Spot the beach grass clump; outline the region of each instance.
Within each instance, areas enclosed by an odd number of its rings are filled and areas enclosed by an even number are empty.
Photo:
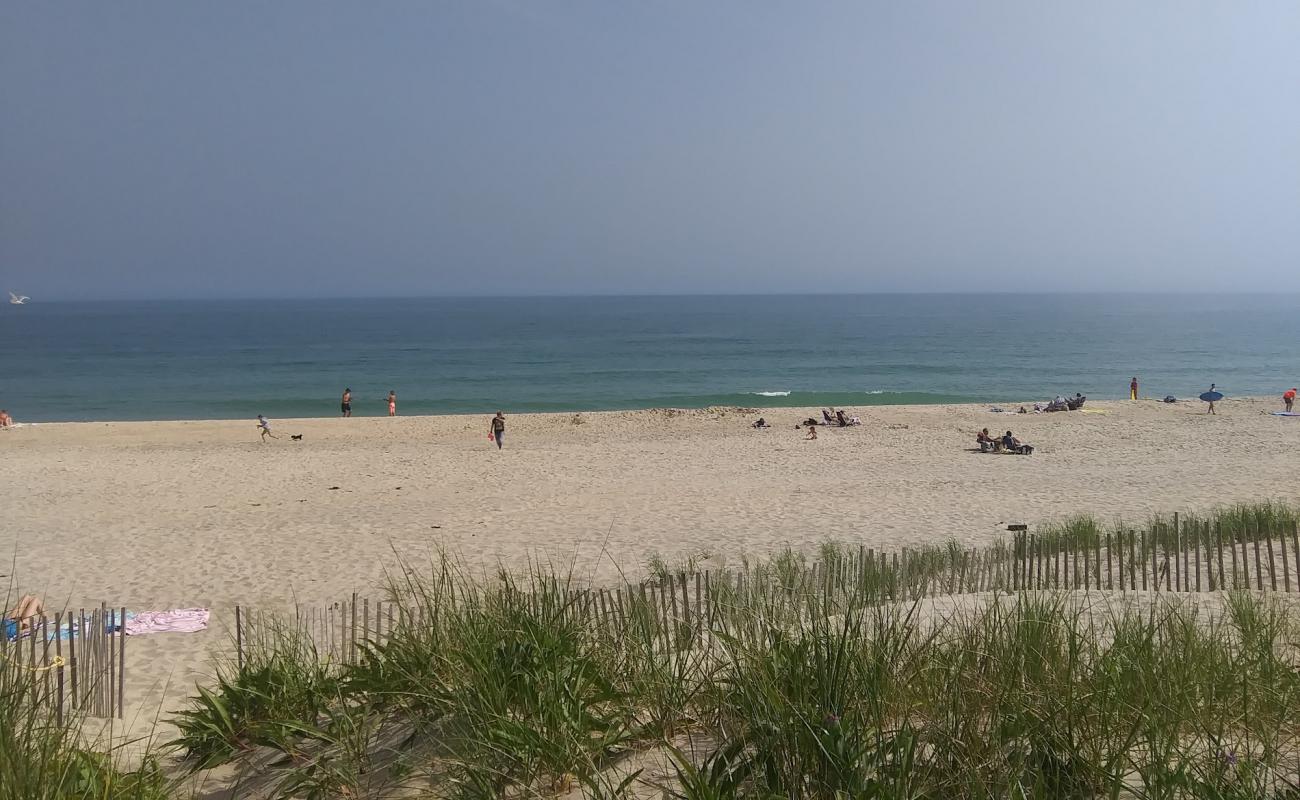
[[[114,749],[98,747],[95,742],[83,742],[78,731],[85,717],[68,709],[67,718],[59,719],[56,709],[57,697],[41,673],[22,664],[0,659],[0,797],[28,800],[163,800],[174,796],[175,785],[163,774],[156,754],[146,748],[133,768],[126,768]]]
[[[314,643],[290,624],[267,616],[261,625],[251,628],[257,634],[245,643],[242,666],[228,663],[219,664],[213,688],[199,687],[189,706],[177,712],[173,721],[180,735],[172,742],[197,769],[213,767],[259,747],[271,747],[291,754],[297,750],[296,744],[317,728],[317,720],[325,713],[331,700],[339,695],[337,671],[321,657]]]
[[[1015,797],[1293,797],[1300,787],[1300,625],[1296,605],[1279,596],[1244,591],[1210,596],[1119,596],[1048,592],[977,595],[952,604],[882,592],[913,580],[892,567],[860,572],[847,585],[824,580],[850,552],[823,546],[818,562],[783,552],[713,586],[713,606],[689,622],[664,627],[664,600],[628,591],[615,614],[592,614],[588,595],[571,578],[539,567],[520,579],[505,573],[475,582],[444,560],[425,575],[407,570],[389,595],[405,609],[397,626],[344,664],[325,660],[325,677],[311,687],[313,700],[258,706],[257,715],[286,715],[268,727],[298,741],[262,735],[255,741],[291,755],[278,765],[284,796],[385,796],[381,790],[416,784],[439,797],[551,796],[575,790],[595,799],[668,792],[682,798]],[[959,554],[945,547],[907,558],[916,580],[936,580]],[[268,663],[295,664],[310,654],[286,636],[276,640],[292,651],[277,663],[270,653],[249,659],[245,669],[264,681]],[[644,774],[646,760],[658,759],[668,779]],[[1081,538],[1096,532],[1082,523],[1073,529]]]

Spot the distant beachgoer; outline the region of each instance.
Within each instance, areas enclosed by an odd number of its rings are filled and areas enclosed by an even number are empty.
[[[1213,414],[1217,415],[1217,412],[1215,410],[1215,401],[1212,400],[1208,401],[1208,407],[1207,414]],[[1212,383],[1208,391],[1209,392],[1216,392],[1216,385]]]
[[[264,442],[267,437],[278,439],[278,437],[272,433],[269,420],[259,413],[258,418],[258,426],[261,436],[261,441]]]
[[[1013,436],[1012,432],[1009,429],[1002,438],[1002,443],[1003,449],[1013,452],[1016,452],[1020,446],[1019,440]]]
[[[388,415],[391,417],[396,415],[396,396],[395,391],[390,390],[388,398]]]
[[[6,428],[13,426],[13,419],[6,410],[0,408],[0,427]]]
[[[757,421],[752,424],[752,427],[756,429],[766,428],[771,427],[764,418],[760,417]]]
[[[1284,393],[1283,398],[1285,406],[1285,411],[1292,412],[1297,393],[1297,388],[1292,388]]]
[[[504,433],[506,425],[503,413],[499,410],[490,422],[490,438],[494,440],[498,447],[498,450],[502,448]]]
[[[985,452],[990,452],[996,448],[996,443],[990,433],[988,428],[986,427],[977,434],[977,443],[981,450]]]
[[[818,439],[817,434],[816,426],[808,426],[806,435],[804,440],[814,440]]]
[[[1135,376],[1131,379],[1130,388],[1130,400],[1138,400],[1138,395],[1139,385],[1137,377]]]
[[[351,403],[352,397],[350,388],[345,388],[341,400],[341,408],[342,416],[346,418],[351,416]]]

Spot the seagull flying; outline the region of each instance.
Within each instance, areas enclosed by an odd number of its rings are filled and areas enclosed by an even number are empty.
[[[26,303],[30,298],[26,296],[17,295],[11,291],[9,293],[10,299],[9,303],[16,305],[21,305]]]

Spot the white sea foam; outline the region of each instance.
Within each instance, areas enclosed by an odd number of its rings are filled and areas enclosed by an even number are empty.
[[[761,391],[757,392],[753,392],[750,394],[767,397],[783,397],[788,396],[792,393],[789,391]]]
[[[865,392],[866,394],[873,395],[878,395],[886,393],[884,390],[870,390]]]

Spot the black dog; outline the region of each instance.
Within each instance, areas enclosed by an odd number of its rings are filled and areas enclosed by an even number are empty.
[[[304,436],[300,434],[298,435],[292,435],[290,436],[291,440],[298,441],[302,441],[303,437]]]

